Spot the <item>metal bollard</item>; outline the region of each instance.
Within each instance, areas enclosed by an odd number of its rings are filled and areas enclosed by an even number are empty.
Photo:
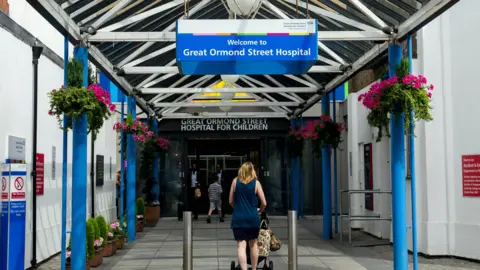
[[[288,215],[288,239],[289,243],[288,250],[288,270],[297,270],[298,266],[297,253],[297,215],[296,211],[292,210],[289,210]]]
[[[192,228],[192,212],[188,211],[184,212],[183,213],[184,230],[183,245],[183,270],[192,270],[193,268],[193,257]]]

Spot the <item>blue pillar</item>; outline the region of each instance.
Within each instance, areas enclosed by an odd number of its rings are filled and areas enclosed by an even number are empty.
[[[392,188],[392,219],[393,237],[394,259],[394,270],[401,270],[408,269],[408,257],[407,234],[406,209],[406,188],[405,165],[405,152],[404,114],[399,112],[391,115],[390,125],[391,125],[390,131],[391,135],[390,141],[391,145],[391,166]],[[402,45],[390,45],[388,49],[388,55],[389,77],[395,76],[396,67],[401,62],[403,51]]]
[[[297,217],[298,215],[298,185],[299,167],[298,169],[299,161],[299,157],[291,157],[291,165],[292,179],[291,183],[292,197],[292,210],[297,211]],[[291,122],[292,126],[296,127],[296,120],[292,120]]]
[[[155,153],[155,156],[153,162],[153,173],[154,179],[156,183],[153,187],[154,196],[154,201],[159,201],[160,184],[159,181],[159,153]],[[157,119],[153,119],[153,131],[156,137],[158,134],[158,121]]]
[[[127,203],[127,218],[128,242],[134,242],[136,238],[136,198],[136,142],[133,138],[133,134],[127,134],[127,164],[128,162],[127,171]],[[136,118],[136,104],[135,97],[128,97],[128,110],[134,119]]]
[[[337,149],[333,149],[333,160],[334,158],[333,165],[333,172],[334,192],[334,211],[335,217],[334,222],[335,234],[339,233],[338,232],[338,210],[339,212],[338,205],[338,187],[337,166]],[[337,123],[336,110],[336,102],[337,104],[336,95],[338,88],[333,91],[333,121]]]
[[[411,187],[411,198],[412,220],[412,242],[413,264],[413,269],[416,270],[418,269],[418,261],[417,238],[417,217],[416,208],[417,210],[416,201],[416,185],[415,154],[415,146],[414,123],[412,120],[409,125],[410,155],[409,157],[410,161]],[[413,73],[412,66],[413,57],[412,44],[412,37],[409,35],[407,44],[408,50],[409,69],[409,73]],[[412,119],[414,119],[414,114],[413,110],[410,110],[410,114]]]
[[[87,115],[83,114],[73,121],[73,148],[72,171],[72,202],[72,230],[71,235],[72,243],[71,270],[81,270],[85,269],[86,261],[86,218],[87,212],[86,207],[87,199],[87,126],[88,124]],[[74,56],[80,60],[83,65],[83,85],[86,87],[88,83],[88,47],[75,47],[74,52]]]
[[[125,148],[124,144],[125,140],[125,133],[122,129],[121,133],[120,156],[121,156],[120,161],[120,181],[119,208],[120,206],[119,213],[120,228],[124,231],[124,191],[125,181],[124,177],[125,173],[125,166],[124,162],[125,160],[124,158]],[[125,98],[122,92],[121,94],[121,120],[122,124],[125,120],[124,107],[124,104]]]
[[[63,142],[62,165],[62,224],[61,231],[62,229],[61,240],[61,270],[65,270],[66,264],[66,252],[67,242],[66,237],[67,215],[67,188],[68,166],[68,133],[66,129],[68,125],[68,118],[64,113],[63,118],[63,129],[64,127],[63,136]],[[68,68],[69,45],[69,41],[67,35],[64,38],[64,87],[67,87],[68,79]]]
[[[332,237],[331,228],[332,230],[332,217],[331,194],[331,167],[330,146],[324,146],[322,149],[322,186],[323,208],[323,239],[331,239]],[[322,96],[322,115],[326,116],[330,116],[330,100],[329,95]]]

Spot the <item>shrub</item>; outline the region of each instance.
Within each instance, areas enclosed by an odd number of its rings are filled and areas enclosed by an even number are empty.
[[[100,235],[104,240],[102,244],[102,247],[105,247],[107,243],[108,235],[107,225],[104,217],[103,216],[99,216],[96,218],[97,226],[98,226]]]
[[[136,203],[136,209],[137,215],[145,215],[145,203],[144,199],[140,197],[141,198],[137,198]]]
[[[86,236],[87,242],[86,240],[87,248],[87,259],[89,260],[93,258],[95,254],[94,242],[95,240],[95,231],[96,223],[94,219],[90,218],[87,222],[86,229],[87,238]]]

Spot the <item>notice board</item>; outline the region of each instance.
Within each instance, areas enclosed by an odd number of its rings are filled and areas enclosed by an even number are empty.
[[[103,186],[104,184],[104,156],[102,155],[96,155],[96,169],[95,173],[96,177],[96,186]]]
[[[480,155],[462,155],[462,177],[463,197],[480,197]]]
[[[44,163],[45,157],[44,159],[44,154],[40,153],[37,153],[36,156],[36,194],[39,195],[44,195]]]

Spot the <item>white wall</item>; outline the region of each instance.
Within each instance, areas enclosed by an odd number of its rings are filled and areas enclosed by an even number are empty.
[[[462,179],[461,156],[467,154],[480,154],[480,146],[478,142],[480,128],[476,124],[480,109],[477,103],[480,98],[480,92],[476,90],[480,53],[477,53],[476,46],[480,40],[479,36],[475,34],[480,32],[480,18],[476,11],[480,9],[480,0],[463,0],[418,32],[418,50],[419,58],[413,62],[414,73],[424,74],[435,87],[432,103],[434,120],[428,123],[422,122],[417,123],[415,132],[417,136],[415,143],[417,196],[418,242],[419,252],[431,255],[451,255],[475,259],[480,259],[480,215],[476,214],[476,209],[480,208],[480,198],[462,197]],[[353,157],[351,168],[353,173],[348,180],[350,189],[364,189],[363,168],[363,143],[373,143],[373,159],[374,189],[391,190],[389,140],[385,139],[378,143],[375,140],[376,130],[368,126],[366,118],[367,111],[357,100],[358,95],[368,90],[367,87],[358,93],[350,94],[346,105],[348,109],[348,151]],[[391,235],[390,222],[356,222],[356,226],[380,237],[389,239]],[[388,195],[375,195],[374,205],[375,211],[383,216],[389,216],[391,212],[391,201]],[[365,209],[363,196],[359,196],[351,203],[355,214],[369,214]],[[408,225],[411,225],[410,187],[411,181],[407,180],[407,201]],[[341,166],[349,167],[344,160]]]
[[[55,118],[47,115],[48,107],[47,93],[63,84],[63,70],[42,55],[39,62],[38,126],[38,140],[37,153],[45,153],[45,194],[37,197],[37,261],[41,261],[60,251],[61,237],[61,205],[63,136]],[[32,145],[32,83],[33,79],[31,47],[17,39],[4,29],[0,29],[0,52],[1,56],[0,75],[0,115],[2,115],[2,127],[0,131],[0,159],[6,159],[6,149],[7,135],[11,135],[26,138],[26,160],[30,172]],[[95,145],[95,152],[105,156],[105,186],[96,188],[96,205],[97,213],[105,216],[108,221],[113,221],[116,214],[115,203],[115,184],[114,179],[117,148],[114,131],[112,129],[115,117],[111,117],[105,124],[99,135]],[[27,226],[25,266],[30,267],[32,232],[31,181],[27,181]],[[72,133],[69,131],[68,158],[69,187],[71,185]],[[51,180],[52,160],[52,146],[56,146],[56,180]],[[109,164],[110,157],[112,157],[112,177],[110,177]],[[71,189],[68,190],[68,205],[71,201]],[[69,206],[68,214],[69,221],[71,215]],[[86,205],[89,212],[91,207]],[[61,38],[58,43],[63,44]],[[18,1],[10,1],[14,4]],[[90,160],[90,152],[87,159]]]

